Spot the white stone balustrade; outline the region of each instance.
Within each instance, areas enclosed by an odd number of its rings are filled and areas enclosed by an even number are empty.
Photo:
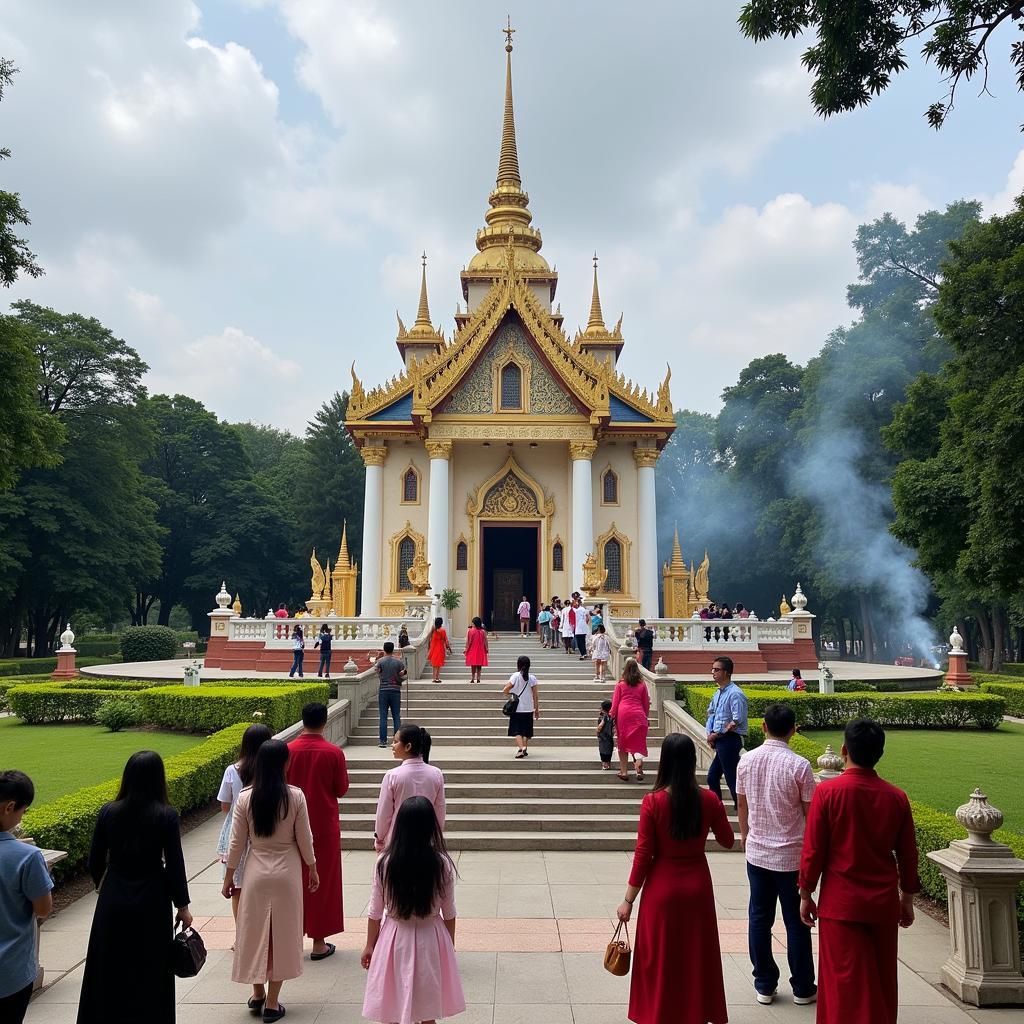
[[[780,643],[789,644],[794,642],[794,624],[790,619],[766,620],[747,618],[701,620],[691,619],[647,619],[647,626],[655,632],[655,646],[660,651],[667,649],[690,650],[730,647],[740,650],[756,650],[761,643]],[[617,638],[630,639],[637,626],[636,619],[613,618],[611,632]]]
[[[256,641],[264,643],[268,649],[290,649],[292,632],[295,625],[301,626],[308,646],[312,646],[323,625],[327,625],[333,638],[332,646],[335,650],[379,647],[389,639],[397,645],[401,625],[405,624],[411,640],[415,640],[426,632],[428,624],[424,618],[400,617],[308,617],[299,618],[231,618],[228,623],[228,641]]]

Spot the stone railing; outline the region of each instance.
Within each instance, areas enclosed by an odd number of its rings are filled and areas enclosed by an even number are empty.
[[[704,724],[696,720],[680,705],[674,700],[667,700],[663,706],[662,721],[665,735],[681,733],[690,737],[694,744],[696,751],[698,773],[706,773],[714,758],[714,753],[708,744]]]
[[[294,626],[300,625],[307,640],[315,639],[325,624],[329,628],[333,637],[334,651],[381,646],[386,639],[397,643],[401,626],[405,624],[411,640],[415,641],[425,636],[430,624],[427,619],[406,617],[352,618],[307,616],[299,618],[268,618],[264,619],[232,617],[228,622],[228,641],[260,641],[270,648],[288,649],[291,645],[291,636]]]
[[[655,649],[697,650],[726,648],[755,650],[760,643],[792,643],[794,639],[794,622],[787,618],[762,620],[753,618],[724,620],[691,619],[647,619],[647,626],[655,632]],[[630,642],[637,627],[636,619],[612,618],[610,622],[612,632],[618,640]]]

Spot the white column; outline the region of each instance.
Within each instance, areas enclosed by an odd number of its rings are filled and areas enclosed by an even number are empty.
[[[638,524],[637,552],[638,578],[638,596],[640,603],[640,615],[646,619],[658,618],[659,608],[656,493],[655,486],[655,465],[659,454],[656,449],[636,448],[633,453],[637,466]]]
[[[362,617],[377,617],[380,613],[381,578],[384,563],[382,546],[383,465],[387,455],[387,447],[382,446],[364,446],[359,450],[365,465],[364,514],[362,540],[362,585],[360,610]]]
[[[582,585],[582,566],[585,559],[593,550],[594,544],[593,521],[593,490],[592,459],[597,447],[596,442],[571,442],[570,449],[572,464],[572,530],[568,581],[570,592]]]
[[[450,537],[449,532],[450,521],[449,500],[449,462],[452,445],[451,441],[426,440],[425,444],[430,458],[427,551],[427,560],[430,564],[429,577],[431,594],[438,596],[449,584]]]

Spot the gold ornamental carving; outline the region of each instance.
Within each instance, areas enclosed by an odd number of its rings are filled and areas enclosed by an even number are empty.
[[[364,446],[358,450],[364,462],[365,466],[383,466],[388,454],[388,450],[386,446]]]
[[[417,595],[423,596],[429,587],[429,574],[430,564],[426,560],[421,550],[418,549],[407,572],[408,579],[410,584]]]
[[[589,595],[601,592],[608,577],[608,569],[599,569],[597,557],[594,552],[590,552],[582,564],[582,590]]]
[[[569,424],[559,421],[537,424],[496,423],[492,420],[481,419],[480,422],[443,422],[433,421],[430,428],[431,435],[438,438],[496,440],[586,440],[593,437],[593,429],[590,425],[581,423]]]
[[[581,460],[591,461],[597,449],[597,441],[570,442],[569,446],[571,459],[574,461]]]
[[[452,444],[451,440],[443,440],[427,439],[424,443],[430,460],[438,459],[449,460],[451,456]]]
[[[484,498],[481,509],[481,514],[496,518],[537,518],[541,514],[536,495],[510,470],[501,481],[490,488]]]
[[[649,448],[635,448],[632,454],[638,468],[655,468],[659,455],[658,450]]]

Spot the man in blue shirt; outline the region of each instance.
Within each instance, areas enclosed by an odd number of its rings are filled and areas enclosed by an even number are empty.
[[[11,770],[0,772],[0,1020],[7,1024],[22,1024],[38,970],[35,919],[47,917],[52,910],[51,881],[41,852],[35,847],[16,839],[13,833],[34,798],[34,785],[24,772]]]
[[[706,723],[707,741],[716,754],[707,773],[707,787],[721,799],[720,781],[724,775],[734,803],[736,803],[736,773],[744,738],[748,731],[747,699],[738,685],[732,682],[734,663],[729,656],[719,656],[713,663],[711,671],[718,690],[709,704]]]

